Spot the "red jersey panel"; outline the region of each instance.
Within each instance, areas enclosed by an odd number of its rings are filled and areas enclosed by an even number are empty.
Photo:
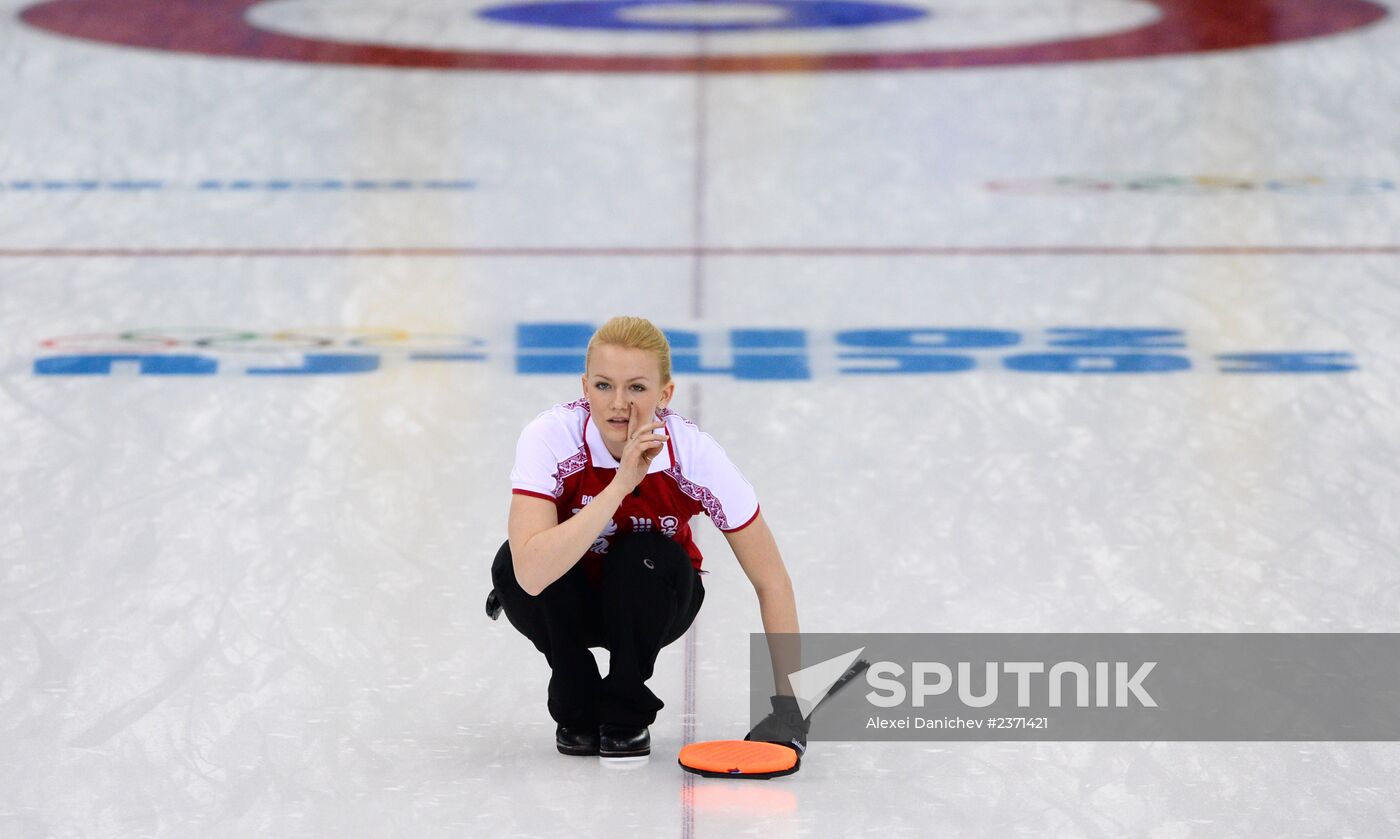
[[[750,524],[760,509],[753,489],[715,440],[679,414],[663,409],[660,413],[668,439],[665,450],[656,455],[640,485],[623,502],[582,560],[586,572],[596,584],[613,539],[629,533],[657,532],[681,544],[699,571],[703,558],[691,535],[690,518],[704,512],[722,531],[733,532]],[[618,463],[607,450],[591,418],[586,399],[582,399],[541,412],[521,433],[511,477],[512,492],[539,497],[554,502],[560,523],[570,518],[606,488],[616,473]]]

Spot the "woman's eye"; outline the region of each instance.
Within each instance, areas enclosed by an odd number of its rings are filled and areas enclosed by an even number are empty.
[[[641,385],[634,385],[633,388],[634,391],[641,392],[645,390],[645,387]]]
[[[599,382],[595,383],[595,388],[601,390],[605,390],[609,387],[606,383]]]

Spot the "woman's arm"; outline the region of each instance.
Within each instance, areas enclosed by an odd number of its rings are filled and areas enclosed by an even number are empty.
[[[741,530],[724,533],[738,561],[753,586],[759,601],[760,614],[765,632],[769,637],[769,646],[774,672],[776,692],[781,695],[793,695],[786,676],[801,669],[799,641],[799,627],[794,593],[790,579],[773,535],[760,512],[752,522]]]
[[[614,478],[604,490],[567,521],[560,523],[554,503],[532,496],[513,494],[507,530],[516,580],[527,594],[536,596],[578,562],[605,528],[625,498],[644,478],[651,462],[665,444],[667,437],[656,430],[665,426],[661,420],[646,423],[640,410],[635,403],[629,405],[628,441],[624,446]]]
[[[615,481],[567,521],[560,523],[554,503],[533,496],[513,494],[509,514],[508,533],[514,570],[518,583],[527,594],[535,597],[549,585],[569,571],[588,550],[621,504],[626,493]]]

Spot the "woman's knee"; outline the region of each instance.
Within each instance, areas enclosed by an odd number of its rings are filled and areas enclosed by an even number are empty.
[[[520,587],[515,577],[508,540],[501,547],[492,564],[492,581],[509,623],[529,639],[547,656],[560,644],[568,646],[593,644],[597,634],[596,620],[592,615],[592,597],[579,569],[573,569],[536,596],[531,596]]]
[[[704,587],[697,575],[689,601],[678,613],[662,638],[662,647],[667,646],[680,638],[694,622],[703,604],[705,592]]]
[[[509,541],[505,540],[499,549],[492,563],[491,576],[493,585],[499,594],[506,589],[515,589],[519,588],[514,572],[512,555]]]

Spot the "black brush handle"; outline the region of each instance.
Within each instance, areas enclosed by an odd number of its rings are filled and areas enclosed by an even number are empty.
[[[809,718],[823,705],[828,701],[850,682],[854,680],[858,675],[869,667],[870,663],[864,659],[860,659],[844,672],[832,686],[824,697],[817,704],[808,715]]]

